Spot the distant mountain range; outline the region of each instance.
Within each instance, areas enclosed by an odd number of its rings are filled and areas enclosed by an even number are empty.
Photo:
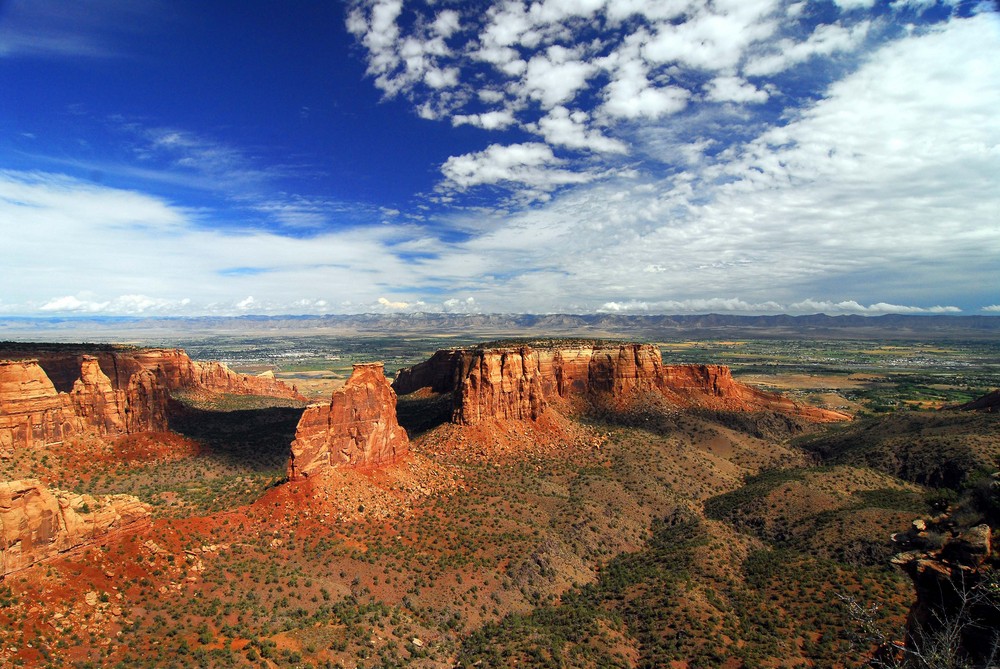
[[[716,314],[691,315],[400,313],[310,316],[172,317],[72,317],[38,318],[16,317],[0,319],[0,339],[81,338],[107,339],[111,336],[161,337],[173,335],[252,334],[271,335],[279,333],[377,336],[403,334],[426,334],[515,335],[531,336],[558,335],[647,338],[738,336],[742,337],[877,338],[911,339],[915,338],[996,337],[1000,332],[1000,316],[908,315],[769,315],[751,316]]]

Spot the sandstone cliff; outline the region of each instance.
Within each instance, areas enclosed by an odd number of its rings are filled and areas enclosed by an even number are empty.
[[[131,495],[113,495],[98,497],[48,489],[36,480],[28,479],[0,482],[0,577],[81,546],[98,543],[118,532],[137,529],[148,524],[150,508]]]
[[[71,398],[64,393],[59,393],[35,360],[0,361],[0,457],[8,457],[14,449],[32,447],[60,441],[83,430],[83,421],[75,412]]]
[[[664,394],[674,405],[731,411],[774,411],[816,422],[843,420],[850,418],[843,414],[799,405],[784,397],[752,388],[734,380],[728,367],[715,365],[664,365],[658,347],[646,344],[576,344],[563,346],[534,347],[526,345],[489,348],[440,350],[426,362],[398,373],[393,386],[402,395],[426,386],[437,392],[451,392],[453,399],[453,422],[473,425],[487,419],[537,419],[549,403],[561,400],[588,400],[603,396],[626,400],[640,393],[653,392]]]
[[[223,364],[194,362],[181,349],[136,349],[93,346],[94,355],[84,352],[92,349],[79,345],[21,345],[15,350],[0,352],[6,354],[39,353],[39,358],[0,361],[0,457],[9,457],[14,449],[25,447],[42,447],[85,432],[114,436],[133,433],[166,431],[169,399],[171,391],[197,391],[265,396],[303,400],[294,388],[275,379],[272,374],[252,376],[235,373]]]
[[[291,446],[290,479],[313,475],[327,468],[374,466],[390,462],[407,451],[409,444],[405,430],[399,426],[396,416],[396,395],[385,378],[382,363],[355,365],[352,375],[344,387],[334,392],[329,404],[312,405],[305,410],[297,427],[295,439]]]
[[[193,362],[182,349],[146,349],[130,354],[144,369],[155,372],[163,378],[168,391],[193,390],[244,395],[253,395],[300,400],[304,400],[295,387],[286,384],[274,378],[273,374],[266,374],[255,376],[236,373],[220,362]]]
[[[84,355],[79,361],[78,377],[68,393],[58,391],[37,360],[0,361],[0,457],[9,457],[14,449],[43,447],[89,431],[102,435],[114,436],[129,433],[167,430],[167,392],[153,374],[140,369],[130,377],[127,388],[117,390],[101,368],[98,358]]]

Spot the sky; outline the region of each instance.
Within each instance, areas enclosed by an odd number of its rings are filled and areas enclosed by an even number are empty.
[[[1000,7],[978,0],[506,0],[501,2],[438,0],[0,0],[0,316],[166,316],[436,312],[475,313],[1000,314]]]

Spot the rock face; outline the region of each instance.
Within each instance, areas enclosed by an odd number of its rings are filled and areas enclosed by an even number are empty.
[[[78,378],[68,393],[58,392],[37,360],[0,361],[0,456],[8,458],[15,449],[44,447],[90,430],[100,435],[118,435],[144,431],[167,431],[167,410],[168,394],[153,374],[140,369],[130,377],[127,388],[117,390],[101,367],[97,357],[81,356]]]
[[[487,419],[536,419],[551,402],[559,400],[590,399],[600,396],[625,399],[640,393],[656,392],[666,396],[674,405],[732,411],[775,411],[817,422],[849,419],[845,414],[799,405],[779,395],[758,390],[735,381],[728,367],[715,365],[664,365],[658,347],[646,344],[592,345],[535,347],[525,345],[508,347],[442,350],[425,362],[398,373],[393,386],[398,393],[405,394],[427,386],[435,392],[451,392],[453,397],[453,423],[475,424]]]
[[[385,377],[382,363],[354,365],[353,373],[345,386],[333,393],[330,403],[313,405],[306,409],[297,427],[295,439],[291,446],[290,479],[310,476],[332,467],[363,467],[376,466],[390,462],[408,450],[409,444],[405,430],[398,424],[396,416],[396,395]]]
[[[302,400],[296,389],[277,380],[272,375],[252,376],[237,374],[221,363],[195,363],[181,349],[128,349],[94,348],[95,356],[84,352],[81,346],[38,345],[39,358],[0,361],[0,457],[9,457],[14,449],[42,447],[88,431],[101,435],[117,435],[168,430],[167,413],[170,393],[179,389],[218,393],[247,394]]]
[[[166,388],[171,392],[181,390],[204,390],[210,392],[246,395],[257,395],[298,400],[304,399],[294,386],[290,386],[274,378],[273,374],[264,374],[257,376],[238,374],[220,362],[193,362],[182,349],[147,349],[133,353],[132,356],[142,368],[156,373],[163,378]]]
[[[150,508],[136,498],[128,495],[115,495],[95,497],[48,489],[36,480],[29,479],[0,482],[0,576],[5,576],[38,562],[81,546],[97,543],[119,532],[135,530],[148,524]]]
[[[80,376],[73,385],[71,396],[76,415],[80,416],[86,423],[95,427],[103,434],[118,434],[126,431],[126,394],[124,390],[116,391],[112,385],[110,378],[103,373],[96,357],[84,356],[81,362]]]
[[[932,520],[916,519],[909,531],[892,536],[895,544],[905,552],[896,555],[893,562],[909,576],[914,585],[916,600],[911,607],[907,625],[907,646],[918,651],[930,651],[934,645],[944,643],[949,650],[970,662],[967,666],[993,666],[997,630],[1000,630],[1000,600],[996,594],[997,570],[1000,566],[1000,556],[995,545],[993,528],[985,523],[959,531],[951,517],[946,514]]]
[[[73,403],[68,395],[58,392],[35,360],[0,361],[0,456],[7,457],[16,449],[59,442],[83,429],[83,421],[74,411]]]

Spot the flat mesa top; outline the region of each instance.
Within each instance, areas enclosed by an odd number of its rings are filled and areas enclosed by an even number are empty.
[[[475,351],[527,347],[538,349],[552,349],[582,347],[590,347],[599,348],[616,347],[624,345],[639,345],[643,343],[632,340],[571,338],[510,338],[483,342],[472,346],[459,348],[459,350],[471,350]]]

